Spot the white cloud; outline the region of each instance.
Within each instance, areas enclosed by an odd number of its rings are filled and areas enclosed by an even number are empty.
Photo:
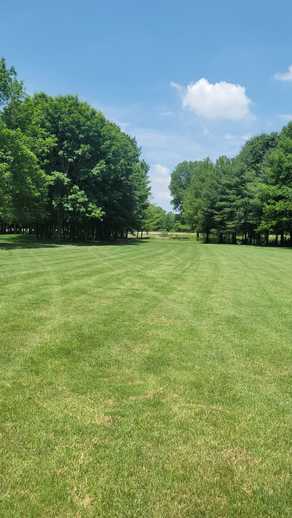
[[[292,81],[292,65],[290,65],[287,71],[282,73],[276,73],[274,77],[276,80],[285,81]]]
[[[170,201],[169,182],[170,184],[170,169],[164,165],[158,164],[154,164],[150,170],[150,174],[152,190],[152,197],[153,201],[164,208],[169,209]]]
[[[184,87],[175,83],[170,84],[179,92],[182,97],[182,101],[183,107],[188,108],[200,117],[207,119],[240,120],[247,118],[250,114],[250,108],[251,100],[247,97],[246,92],[244,87],[240,85],[226,82],[211,83],[207,80],[203,78],[198,81],[190,84]]]

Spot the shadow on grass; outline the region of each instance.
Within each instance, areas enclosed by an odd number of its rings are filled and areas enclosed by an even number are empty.
[[[284,250],[288,250],[292,251],[292,245],[287,243],[286,243],[282,245],[271,242],[267,245],[262,243],[263,244],[245,243],[240,242],[234,243],[225,242],[211,241],[211,240],[208,242],[201,240],[196,241],[200,244],[211,247],[215,245],[226,247],[248,248],[252,249],[256,248],[257,249],[263,249]]]
[[[139,239],[133,238],[111,241],[81,241],[83,242],[75,241],[67,241],[45,240],[38,240],[32,236],[14,235],[0,234],[0,250],[27,249],[52,248],[57,248],[65,246],[84,246],[88,247],[113,246],[135,246],[143,244],[149,240],[146,239]]]

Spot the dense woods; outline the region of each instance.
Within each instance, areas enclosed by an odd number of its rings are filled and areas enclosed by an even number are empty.
[[[172,212],[168,212],[161,207],[157,205],[150,203],[146,210],[145,222],[144,223],[144,228],[147,232],[150,231],[167,231],[165,232],[174,231],[178,231],[183,230],[181,227],[179,214],[176,214]]]
[[[77,239],[85,240],[124,237],[131,231],[143,230],[145,222],[145,215],[149,193],[148,166],[141,158],[139,149],[134,139],[121,131],[118,126],[108,121],[102,114],[75,96],[70,95],[54,97],[41,93],[30,96],[25,93],[22,82],[18,80],[14,69],[8,67],[4,59],[0,61],[0,232],[16,231],[31,232],[42,238]]]
[[[235,158],[221,157],[214,163],[207,159],[202,161],[184,162],[180,163],[172,173],[170,188],[172,194],[174,207],[197,234],[203,234],[207,242],[212,238],[219,242],[237,243],[240,239],[242,243],[255,244],[267,244],[271,243],[292,245],[292,122],[279,133],[264,134],[250,139]]]

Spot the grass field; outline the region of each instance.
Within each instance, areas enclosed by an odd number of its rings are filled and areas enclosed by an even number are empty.
[[[32,244],[15,236],[0,238],[1,398],[1,490],[0,515],[4,517],[167,517],[292,517],[292,250],[221,245],[203,245],[191,240],[152,240],[124,245],[85,246]]]

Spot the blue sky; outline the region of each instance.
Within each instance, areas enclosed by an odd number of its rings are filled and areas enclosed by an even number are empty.
[[[75,93],[101,110],[130,134],[135,136],[151,169],[153,200],[166,208],[169,207],[168,185],[170,172],[179,161],[200,159],[209,156],[214,159],[221,154],[234,155],[249,137],[260,132],[278,130],[292,117],[292,55],[292,1],[280,0],[276,3],[262,0],[231,1],[169,0],[114,0],[101,1],[51,0],[45,3],[38,0],[12,1],[2,0],[0,7],[0,54],[16,67],[29,92],[44,90],[51,94]]]

